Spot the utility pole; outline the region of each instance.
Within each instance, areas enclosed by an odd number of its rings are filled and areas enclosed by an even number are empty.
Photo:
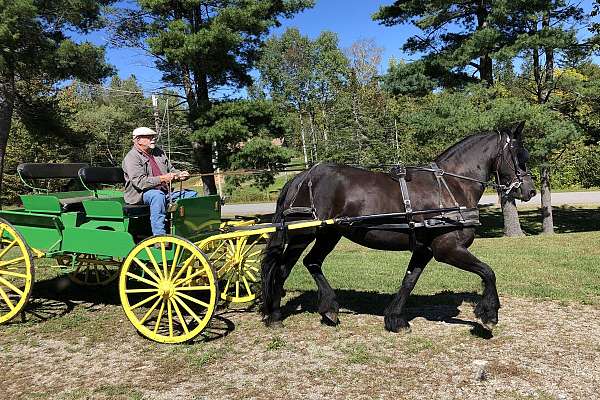
[[[158,104],[158,100],[157,96],[153,94],[151,97],[152,101],[153,112],[155,124],[155,130],[159,136],[160,134],[160,120]]]

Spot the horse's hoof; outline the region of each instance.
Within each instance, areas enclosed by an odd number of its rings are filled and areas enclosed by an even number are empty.
[[[279,328],[283,327],[283,324],[280,318],[273,318],[273,316],[265,316],[262,321],[266,327],[273,328]]]
[[[282,321],[273,321],[272,323],[266,324],[268,328],[275,329],[279,329],[284,327]]]
[[[323,323],[330,326],[335,326],[339,324],[338,313],[329,311],[322,314],[322,323]]]
[[[491,333],[493,331],[497,324],[496,322],[488,322],[486,323],[482,323],[483,328]]]

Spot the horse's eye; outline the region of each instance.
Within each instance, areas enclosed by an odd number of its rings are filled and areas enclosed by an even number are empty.
[[[521,148],[517,150],[517,154],[516,154],[519,161],[523,163],[527,162],[529,159],[529,153],[526,149],[522,148]]]

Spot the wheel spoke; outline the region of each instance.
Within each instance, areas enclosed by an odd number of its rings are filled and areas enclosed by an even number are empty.
[[[127,289],[126,288],[125,293],[129,294],[144,293],[154,293],[154,292],[158,293],[158,289],[142,288],[138,289]]]
[[[144,323],[149,317],[156,308],[158,305],[162,300],[163,299],[159,297],[149,310],[146,313],[140,321],[140,324],[144,324]]]
[[[242,276],[243,281],[247,292],[250,296],[252,293],[249,283],[245,276]]]
[[[163,277],[157,262],[150,248],[149,247],[145,247],[145,250],[147,254],[149,259],[158,275],[161,279],[161,281]]]
[[[176,266],[180,255],[181,247],[178,243],[175,249],[174,257],[172,262],[171,269],[168,275],[169,280],[170,279],[172,278],[175,271]]]
[[[10,271],[0,270],[0,275],[7,275],[19,278],[25,278],[28,276],[25,274],[23,274],[15,272]]]
[[[161,280],[158,276],[153,273],[142,261],[135,257],[134,256],[133,261],[136,262],[144,271],[144,272],[148,274],[151,278],[155,280],[155,282],[160,282]]]
[[[191,262],[195,259],[196,256],[193,253],[184,263],[176,275],[172,280],[174,282],[176,282],[179,277],[183,274],[183,272],[187,270],[187,268]]]
[[[194,273],[179,281],[175,281],[174,284],[175,287],[178,287],[184,284],[201,275],[205,275],[206,273],[203,268],[202,270],[198,270],[198,271]]]
[[[156,334],[160,325],[161,319],[162,321],[162,316],[164,312],[165,305],[165,301],[163,300],[161,304],[155,325],[154,329],[154,333]]]
[[[247,269],[244,271],[247,276],[254,282],[257,282],[257,280],[255,276]]]
[[[191,301],[204,307],[208,309],[210,306],[210,304],[204,302],[186,294],[181,292],[177,292],[176,295],[176,297],[181,297],[187,300]]]
[[[263,251],[261,250],[256,250],[256,251],[246,256],[246,259],[252,259],[252,258],[257,256],[258,255]]]
[[[258,243],[258,239],[257,239],[249,245],[242,251],[241,256],[245,256],[248,258],[252,257],[252,256],[260,253],[261,251],[262,250],[258,250],[247,256],[245,255],[248,254]]]
[[[178,306],[177,307],[177,302],[171,299],[169,299],[170,303],[172,303],[173,308],[174,308],[176,313],[183,328],[186,335],[189,334],[189,330],[187,326],[187,324],[181,313],[181,312]]]
[[[163,276],[166,277],[168,276],[168,266],[166,256],[166,248],[164,242],[161,242],[161,254],[163,266]]]
[[[17,242],[16,238],[14,241],[13,241],[6,247],[0,252],[0,260]]]
[[[20,294],[18,295],[23,296],[24,292],[12,284],[12,283],[1,277],[0,278],[0,284],[2,284],[7,287],[14,292]]]
[[[176,300],[175,301],[179,302],[182,307],[186,310],[189,315],[190,315],[200,324],[202,323],[202,319],[181,299],[179,297],[175,296],[176,297],[172,297]]]
[[[14,310],[15,308],[14,304],[13,304],[8,296],[5,291],[1,288],[0,289],[0,295],[2,298],[4,300],[11,310]]]
[[[151,286],[153,286],[157,288],[159,287],[157,283],[144,278],[134,274],[130,272],[127,272],[126,275],[127,276],[131,278],[147,284]]]
[[[225,287],[223,292],[226,293],[228,292],[229,284],[230,286],[230,281],[231,277],[227,277],[229,278],[227,279]]]
[[[9,261],[4,262],[0,262],[0,268],[2,268],[25,260],[25,256],[21,256],[21,257],[16,258]]]
[[[145,304],[149,302],[153,299],[159,296],[159,294],[157,293],[137,303],[130,307],[131,310],[133,310],[140,307]]]
[[[170,299],[167,299],[167,314],[169,330],[169,337],[173,337],[173,317],[171,301]]]
[[[211,288],[211,286],[185,286],[183,287],[178,287],[174,290],[179,291],[187,291],[206,290],[210,290]]]
[[[98,267],[97,269],[96,265],[93,265],[94,271],[96,276],[97,282],[98,283],[102,282],[100,277]]]

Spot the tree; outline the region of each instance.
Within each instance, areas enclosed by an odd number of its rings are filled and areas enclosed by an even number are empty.
[[[49,0],[45,1],[33,0],[0,0],[0,179],[3,175],[6,150],[13,119],[15,114],[28,129],[45,126],[46,134],[51,134],[56,125],[47,123],[53,121],[52,117],[56,104],[55,99],[48,96],[52,90],[52,85],[63,80],[76,77],[85,81],[96,82],[111,74],[112,70],[104,61],[104,49],[86,42],[78,44],[68,37],[68,31],[76,31],[86,33],[101,26],[101,7],[112,2],[111,0]]]
[[[439,1],[423,1],[403,0],[382,8],[374,17],[387,25],[402,23],[412,23],[424,32],[424,36],[416,35],[408,39],[404,46],[404,50],[425,53],[423,60],[427,73],[442,82],[442,86],[464,86],[464,82],[474,77],[467,74],[472,71],[478,74],[480,81],[490,85],[494,84],[494,59],[497,66],[511,61],[519,55],[524,60],[525,72],[522,76],[532,77],[536,104],[546,104],[555,87],[554,70],[559,51],[574,50],[577,40],[570,26],[583,20],[583,14],[579,6],[562,0],[519,1],[507,0]],[[542,162],[542,204],[544,219],[544,231],[551,231],[552,224],[550,200],[549,165]],[[515,229],[509,235],[522,235],[518,222],[514,201],[505,201],[502,208],[506,218]],[[569,129],[561,132],[563,143],[568,142],[573,136],[564,136]],[[544,143],[544,134],[540,133],[537,137]]]
[[[272,99],[295,113],[305,164],[317,162],[319,158],[319,134],[316,129],[317,119],[320,113],[322,125],[320,136],[327,142],[329,138],[328,115],[333,102],[347,78],[348,61],[339,48],[337,36],[330,32],[323,32],[313,41],[301,35],[298,29],[292,28],[286,30],[280,37],[274,36],[267,41],[257,66],[261,76],[262,88],[267,91]]]
[[[192,0],[138,0],[139,9],[123,9],[115,24],[115,40],[122,44],[144,48],[155,59],[156,67],[161,71],[164,82],[182,90],[188,111],[188,121],[200,171],[205,174],[213,173],[212,158],[213,143],[201,139],[198,121],[203,119],[213,106],[215,92],[227,88],[234,90],[249,86],[252,82],[250,74],[266,35],[272,27],[277,26],[281,17],[288,17],[314,3],[310,0],[224,0],[214,1]],[[208,193],[217,193],[213,175],[202,176],[205,189]]]
[[[499,58],[521,56],[524,62],[521,73],[517,77],[512,87],[515,94],[536,104],[548,105],[550,109],[557,109],[551,103],[559,92],[575,90],[577,83],[555,68],[563,62],[567,64],[571,63],[574,55],[579,59],[586,56],[585,46],[581,46],[573,28],[584,23],[587,17],[577,3],[574,5],[562,0],[540,1],[536,7],[530,8],[520,14],[519,18],[512,18],[511,29],[522,33],[510,46],[506,46],[499,54]],[[560,124],[546,127],[546,132],[539,132],[535,136],[538,152],[538,164],[540,168],[542,219],[543,233],[553,233],[554,229],[552,213],[550,180],[551,176],[551,164],[556,155],[579,136],[580,131],[564,122]],[[561,129],[555,129],[558,125]]]

